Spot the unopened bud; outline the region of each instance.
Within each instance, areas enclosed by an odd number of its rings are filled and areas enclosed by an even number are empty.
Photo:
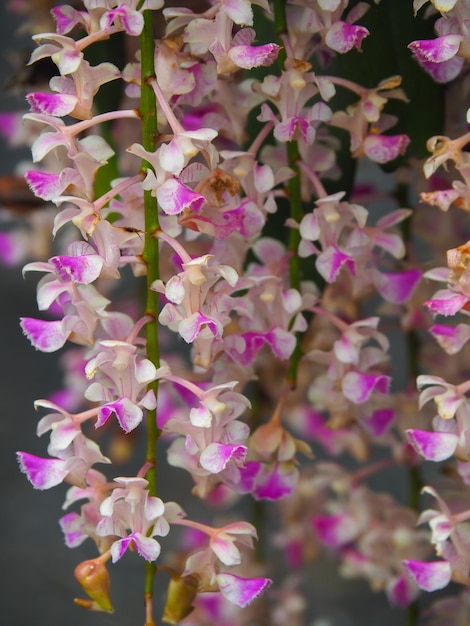
[[[109,575],[102,557],[84,561],[75,568],[74,574],[76,579],[93,601],[78,598],[74,600],[78,605],[89,610],[109,612],[113,614],[114,610],[109,597],[110,587],[110,582]]]
[[[167,593],[167,597],[162,620],[163,623],[173,625],[177,624],[191,613],[193,609],[193,604],[198,588],[198,581],[196,577],[190,575],[183,577],[173,575],[170,580]]]
[[[259,454],[264,458],[267,458],[276,452],[281,443],[283,432],[283,428],[276,421],[271,421],[258,427],[250,437],[250,446]]]

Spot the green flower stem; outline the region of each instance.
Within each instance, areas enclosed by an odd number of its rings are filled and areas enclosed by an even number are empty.
[[[150,191],[144,191],[145,227],[145,241],[143,257],[147,267],[146,314],[153,320],[146,325],[146,344],[147,358],[158,368],[160,364],[157,320],[158,312],[158,293],[150,289],[150,285],[159,277],[159,242],[152,234],[159,229],[158,214],[156,202]],[[156,140],[158,135],[155,94],[152,88],[148,85],[148,81],[155,77],[154,60],[154,51],[155,47],[153,31],[152,14],[150,10],[143,11],[144,25],[140,40],[141,48],[141,90],[140,113],[142,120],[142,143],[145,150],[152,152],[156,149]],[[156,473],[156,453],[157,441],[160,433],[157,427],[156,410],[148,410],[147,415],[147,441],[146,462],[149,468],[146,474],[146,478],[149,482],[149,493],[153,496],[157,496]],[[146,626],[154,626],[152,611],[153,585],[155,570],[153,563],[147,563],[145,582]],[[158,393],[158,381],[152,381],[147,388],[154,391],[156,398]],[[142,163],[142,171],[146,172],[151,166],[145,159]]]
[[[300,172],[299,165],[300,157],[296,141],[287,143],[287,149],[288,165],[296,173],[288,182],[287,189],[290,206],[290,215],[298,224],[302,220],[303,214],[302,207],[300,181]],[[300,231],[296,228],[291,228],[289,236],[288,249],[290,253],[289,266],[291,288],[296,289],[300,294],[301,288],[301,275],[298,249],[300,242]],[[298,367],[302,354],[300,333],[297,333],[297,342],[293,353],[291,357],[288,377],[288,381],[291,388],[295,390],[296,384]]]
[[[290,209],[290,217],[299,224],[303,216],[301,193],[299,164],[301,159],[297,142],[291,141],[286,144],[288,166],[294,172],[294,176],[288,180],[287,192]],[[283,41],[283,37],[287,35],[286,4],[285,0],[274,0],[274,14],[276,35],[278,43],[281,47],[278,57],[279,65],[282,73],[287,57]],[[289,237],[288,248],[290,255],[289,263],[291,288],[300,291],[301,275],[298,248],[300,241],[300,233],[298,229],[291,227]],[[294,389],[296,385],[298,367],[302,353],[299,334],[297,334],[297,343],[291,358],[288,376],[289,386]]]

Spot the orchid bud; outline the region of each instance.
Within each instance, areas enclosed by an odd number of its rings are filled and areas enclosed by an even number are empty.
[[[251,437],[250,442],[253,448],[263,457],[268,457],[273,454],[279,447],[281,443],[283,433],[283,429],[277,421],[271,421],[258,427]]]
[[[75,603],[89,610],[113,613],[114,610],[109,597],[110,585],[109,574],[103,561],[102,556],[98,558],[84,561],[75,568],[74,574],[76,579],[80,584],[84,590],[92,599],[92,601],[86,599],[76,598]]]
[[[198,579],[194,576],[189,575],[182,577],[177,575],[173,575],[170,580],[168,588],[167,597],[163,615],[162,622],[166,624],[177,624],[191,613],[194,608],[192,604],[195,598],[198,588]]]

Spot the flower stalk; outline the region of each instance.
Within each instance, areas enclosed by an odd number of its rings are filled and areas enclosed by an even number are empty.
[[[160,358],[158,328],[158,293],[150,288],[153,282],[159,278],[159,242],[153,235],[159,228],[157,201],[148,190],[144,190],[145,240],[143,256],[146,267],[146,315],[152,319],[146,326],[146,353],[149,360],[157,369],[160,364]],[[150,10],[143,11],[144,26],[140,37],[141,47],[141,88],[140,113],[142,124],[142,144],[145,150],[151,152],[155,150],[158,133],[155,94],[149,83],[155,76],[154,59],[155,49],[152,14]],[[149,493],[153,496],[157,496],[157,478],[156,473],[157,441],[160,433],[157,424],[157,409],[147,409],[147,444],[145,461],[148,466],[146,475],[149,485]],[[155,568],[152,563],[146,562],[145,590],[146,626],[154,626],[153,615],[153,595]],[[153,392],[158,400],[158,379],[148,383],[148,390]],[[142,169],[145,174],[152,165],[144,160],[142,164]]]
[[[303,214],[301,192],[300,167],[301,157],[296,140],[291,140],[286,143],[287,164],[294,174],[287,182],[287,195],[290,218],[300,224]],[[286,3],[281,0],[275,0],[273,4],[276,35],[278,43],[281,47],[278,57],[278,62],[281,73],[284,71],[287,58],[285,40],[288,36],[286,13]],[[298,251],[300,236],[298,229],[292,228],[289,233],[288,249],[290,254],[289,261],[289,270],[291,287],[300,291],[301,279],[301,271]],[[288,377],[288,384],[294,390],[297,385],[297,376],[299,364],[302,354],[300,334],[296,333],[296,344],[290,362]]]

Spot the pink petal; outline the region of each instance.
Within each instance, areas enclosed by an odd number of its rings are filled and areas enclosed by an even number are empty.
[[[200,457],[200,466],[213,474],[217,474],[224,470],[231,459],[238,465],[242,464],[245,458],[247,450],[246,446],[240,445],[229,445],[213,442],[204,450]]]
[[[4,113],[0,113],[0,133],[6,140],[12,141],[19,128],[19,120],[21,120],[21,113]]]
[[[343,363],[357,363],[358,357],[358,347],[353,343],[348,335],[343,334],[341,338],[334,342],[333,350],[336,357],[339,360]]]
[[[52,94],[48,93],[32,92],[27,95],[27,100],[31,107],[31,110],[35,113],[42,113],[58,117],[62,117],[71,113],[74,109],[78,102],[78,98],[71,94]]]
[[[454,453],[458,443],[458,437],[451,433],[431,432],[414,429],[408,429],[406,432],[408,440],[415,450],[426,459],[438,462],[449,458]]]
[[[416,55],[420,60],[427,61],[434,63],[441,63],[450,59],[456,55],[462,41],[462,36],[453,34],[450,34],[430,40],[419,40],[411,42],[408,46]]]
[[[391,135],[389,136],[377,134],[373,134],[367,136],[363,144],[364,151],[367,157],[373,161],[382,164],[386,163],[405,153],[410,140],[407,135]]]
[[[296,337],[291,333],[280,328],[274,328],[266,334],[266,339],[270,344],[274,354],[281,359],[288,359],[292,354],[296,345]]]
[[[321,232],[317,217],[314,211],[305,215],[300,223],[299,228],[300,234],[302,238],[311,241],[317,241],[320,237]]]
[[[221,338],[223,329],[222,325],[219,321],[207,317],[200,312],[195,312],[187,318],[181,321],[178,331],[182,338],[188,343],[192,343],[204,327],[207,327],[217,339]]]
[[[353,275],[354,274],[355,264],[354,259],[341,251],[335,246],[329,246],[326,250],[319,255],[316,261],[316,266],[319,272],[328,283],[331,283],[335,281],[343,265],[345,265]]]
[[[361,404],[367,401],[374,390],[380,393],[387,393],[390,383],[390,377],[379,374],[367,374],[356,371],[350,371],[344,377],[342,385],[342,390],[346,398],[357,404]]]
[[[44,490],[60,484],[69,472],[64,469],[65,461],[60,459],[45,459],[23,452],[18,452],[17,457],[21,470],[36,489]]]
[[[225,565],[230,566],[239,565],[242,561],[240,552],[233,542],[233,538],[226,538],[217,535],[212,538],[210,544],[213,551],[219,560]]]
[[[239,471],[240,472],[239,479],[237,484],[238,490],[242,493],[250,493],[254,490],[255,486],[255,482],[263,467],[262,463],[258,461],[247,461],[244,465]]]
[[[376,437],[382,436],[388,429],[393,422],[395,415],[395,411],[392,409],[385,408],[383,409],[379,409],[373,412],[371,416],[362,422],[367,429]]]
[[[7,266],[15,266],[23,259],[24,247],[20,241],[16,241],[14,236],[7,233],[0,233],[0,261]]]
[[[461,57],[456,56],[445,62],[437,63],[418,58],[419,63],[425,70],[437,83],[444,84],[453,80],[460,74],[465,60]]]
[[[255,479],[255,484],[252,490],[252,494],[255,499],[278,500],[292,493],[298,482],[299,471],[291,462],[277,462],[272,464],[260,464]]]
[[[454,315],[458,312],[469,302],[470,298],[465,295],[456,293],[448,290],[441,290],[435,295],[441,297],[425,301],[424,304],[432,313],[437,313],[445,316]]]
[[[421,277],[421,272],[417,269],[412,269],[403,272],[395,273],[377,273],[374,283],[381,296],[386,300],[394,304],[401,304],[407,301],[416,287]]]
[[[125,6],[126,5],[122,4],[116,8],[106,12],[100,19],[100,27],[104,30],[109,29],[116,20],[121,23],[124,29],[129,35],[138,36],[142,32],[144,21],[142,14]]]
[[[305,126],[307,122],[304,119],[297,116],[293,116],[280,123],[278,121],[275,127],[274,134],[277,140],[281,142],[287,142],[293,140],[296,132],[302,124]]]
[[[170,278],[167,282],[165,286],[165,295],[167,299],[171,302],[175,304],[180,304],[184,301],[185,293],[184,282],[182,276],[176,275]]]
[[[233,603],[243,608],[250,604],[255,599],[273,582],[269,579],[261,578],[244,579],[229,573],[219,573],[216,577],[219,588],[223,596]]]
[[[184,166],[185,160],[183,153],[177,141],[173,140],[166,144],[162,144],[158,151],[158,156],[161,167],[167,172],[175,175],[179,175]]]
[[[115,154],[114,152],[107,142],[99,135],[89,135],[77,141],[82,153],[87,153],[87,157],[91,156],[102,165]],[[76,201],[77,204],[80,204]]]
[[[336,21],[326,34],[325,41],[327,46],[339,53],[343,53],[347,52],[353,48],[360,49],[362,41],[365,37],[369,35],[369,31],[365,27],[358,25],[354,25],[341,21]]]
[[[429,328],[429,331],[443,349],[449,354],[455,354],[460,351],[470,338],[470,326],[467,324],[460,324],[454,327],[439,324],[435,324]]]
[[[449,277],[450,271],[448,267],[436,267],[430,270],[426,271],[423,275],[424,278],[428,278],[435,281],[439,282],[443,282],[447,283]]]
[[[455,524],[445,515],[437,515],[429,519],[429,525],[432,530],[432,543],[438,544],[447,540],[455,528]],[[425,511],[423,515],[426,513]]]
[[[69,74],[72,74],[78,70],[81,64],[82,60],[82,54],[79,50],[74,48],[75,49],[65,49],[59,54],[57,56],[55,60],[56,63],[62,76]]]
[[[36,349],[45,352],[53,352],[61,348],[65,343],[68,337],[69,333],[63,331],[62,321],[45,321],[32,318],[21,318],[20,324],[24,333]]]
[[[45,200],[51,200],[61,194],[65,187],[61,183],[59,174],[53,174],[31,170],[26,172],[25,179],[34,194],[39,197]]]
[[[387,586],[386,591],[388,597],[392,605],[404,608],[416,599],[417,591],[416,587],[412,581],[411,582],[406,575],[402,574],[397,578],[392,579]]]
[[[316,134],[315,128],[313,127],[305,117],[295,115],[280,123],[277,123],[274,130],[274,135],[278,141],[283,142],[291,141],[295,139],[302,138],[305,143],[310,144],[314,141]]]
[[[63,456],[58,452],[66,450],[81,431],[80,426],[69,420],[60,420],[60,417],[52,428],[50,441],[50,445],[48,449],[49,454],[55,454],[59,456]],[[38,424],[38,437],[40,434]],[[43,421],[41,419],[40,425]]]
[[[450,564],[444,561],[428,562],[423,562],[411,560],[406,560],[402,563],[409,572],[420,588],[430,592],[446,587],[449,583],[451,579],[451,568]]]
[[[138,554],[148,561],[153,561],[157,559],[161,551],[161,547],[159,543],[154,539],[146,536],[138,532],[134,532],[132,535],[134,542],[134,546],[136,547]]]
[[[384,250],[388,252],[397,259],[402,258],[405,254],[405,248],[403,240],[401,236],[396,234],[379,232],[374,236],[373,240],[375,244]]]
[[[189,415],[191,423],[195,426],[202,428],[207,428],[211,426],[213,416],[212,414],[205,405],[202,404],[198,407],[192,408]]]
[[[54,266],[58,277],[60,281],[65,283],[70,282],[74,282],[82,284],[89,284],[95,281],[99,276],[104,263],[103,258],[97,255],[72,256],[56,256],[49,259],[50,263]]]
[[[233,22],[239,25],[249,26],[253,25],[253,14],[251,4],[248,0],[225,0],[221,5],[221,9],[226,13]]]
[[[324,516],[317,516],[312,519],[312,523],[317,534],[321,542],[328,546],[337,547],[341,547],[351,542],[358,535],[358,528],[357,523],[353,516],[347,513]]]
[[[164,212],[169,215],[179,214],[185,210],[190,210],[198,213],[200,209],[205,202],[205,198],[184,185],[180,181],[175,178],[170,178],[157,189],[156,196],[159,205]]]
[[[266,103],[262,103],[261,106],[261,112],[258,116],[257,118],[259,121],[270,122],[274,122],[276,125],[279,121],[274,112]]]
[[[85,14],[69,6],[68,5],[53,7],[50,11],[56,23],[56,27],[57,33],[62,34],[69,32],[77,25],[81,25],[85,26],[86,24],[84,17]]]
[[[122,557],[133,540],[133,536],[130,536],[114,542],[111,547],[112,562],[115,563]]]
[[[72,548],[80,546],[89,536],[82,530],[84,525],[81,516],[73,512],[62,517],[59,521],[61,528],[65,538],[65,542],[68,547]]]
[[[259,46],[255,46],[243,45],[235,46],[229,50],[228,55],[236,66],[245,69],[252,69],[253,67],[268,66],[272,64],[277,58],[280,47],[276,44],[271,43]]]
[[[408,209],[399,209],[389,213],[379,220],[376,225],[379,229],[384,230],[389,228],[403,221],[412,215],[412,211]]]
[[[262,165],[255,163],[254,172],[254,182],[256,190],[260,193],[265,193],[271,190],[275,186],[275,182],[274,173],[272,169],[268,164]]]
[[[127,398],[122,398],[116,401],[107,404],[99,408],[98,417],[95,426],[97,428],[103,425],[108,420],[112,413],[115,414],[119,424],[123,430],[127,433],[133,430],[141,423],[143,416],[142,409],[132,402]]]
[[[31,148],[32,155],[34,163],[41,161],[50,151],[59,146],[66,145],[66,142],[63,136],[55,132],[44,132],[34,142]]]
[[[266,342],[266,336],[262,333],[249,332],[243,334],[240,336],[228,335],[226,342],[227,348],[231,357],[238,363],[244,366],[248,366],[253,362],[260,350]],[[237,340],[243,339],[238,342]]]

